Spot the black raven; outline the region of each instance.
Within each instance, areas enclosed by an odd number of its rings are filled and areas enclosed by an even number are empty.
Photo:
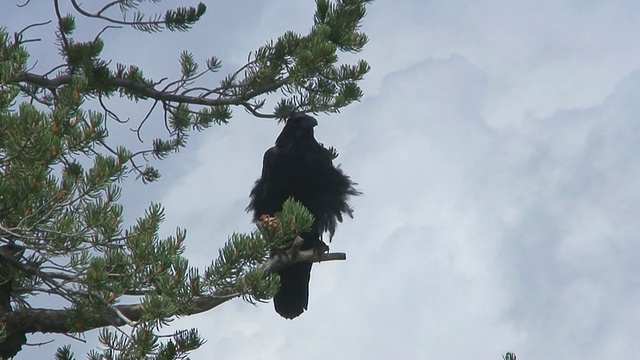
[[[264,154],[261,178],[257,180],[250,194],[251,200],[247,210],[253,211],[254,221],[258,221],[260,216],[280,211],[285,200],[292,197],[303,204],[312,214],[315,219],[310,231],[300,235],[304,240],[301,250],[315,249],[326,252],[327,247],[322,240],[322,233],[329,232],[331,238],[334,234],[338,220],[342,222],[342,215],[346,214],[351,217],[353,212],[347,201],[350,195],[361,194],[354,187],[355,183],[338,167],[334,167],[332,152],[316,141],[313,128],[318,124],[316,119],[303,113],[295,113],[287,121],[281,133],[276,140],[275,145]],[[279,291],[274,298],[275,310],[283,317],[290,319],[297,317],[307,308],[311,263],[298,263],[282,269],[279,273],[281,282]]]

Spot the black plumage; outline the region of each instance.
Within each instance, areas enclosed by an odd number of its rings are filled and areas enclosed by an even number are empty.
[[[296,113],[289,118],[281,133],[276,140],[275,145],[264,153],[262,173],[251,192],[251,200],[247,209],[253,212],[255,222],[264,214],[271,215],[281,210],[284,202],[291,197],[302,203],[313,215],[315,219],[311,230],[301,235],[304,240],[301,250],[316,249],[325,251],[326,246],[322,240],[322,233],[329,232],[331,238],[335,232],[337,223],[342,221],[344,213],[352,218],[352,209],[348,203],[349,195],[360,195],[350,178],[338,167],[334,167],[332,153],[314,139],[314,127],[318,124],[314,118],[302,113]],[[274,298],[275,309],[282,316],[289,319],[297,317],[307,308],[311,263],[298,263],[282,269],[279,273],[281,280],[280,290]]]

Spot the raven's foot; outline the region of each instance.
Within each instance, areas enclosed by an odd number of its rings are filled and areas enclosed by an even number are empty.
[[[321,255],[329,252],[329,247],[326,243],[321,240],[315,244],[313,248],[315,256],[316,255]]]

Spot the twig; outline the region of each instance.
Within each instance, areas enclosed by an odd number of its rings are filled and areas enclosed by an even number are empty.
[[[37,343],[25,343],[24,346],[33,346],[33,347],[37,346],[41,346],[49,344],[55,341],[53,340],[55,339],[51,339],[51,340],[43,342]]]

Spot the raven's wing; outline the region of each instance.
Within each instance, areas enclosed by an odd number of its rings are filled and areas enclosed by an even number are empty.
[[[271,191],[274,185],[270,184],[273,173],[275,170],[277,160],[280,150],[274,146],[266,151],[263,157],[263,164],[261,177],[256,182],[250,194],[250,202],[245,211],[253,211],[254,221],[257,221],[261,215],[270,214],[271,216],[275,212],[274,208],[278,206],[278,204],[273,204],[269,197],[272,196]]]
[[[349,176],[344,173],[340,167],[333,165],[334,153],[320,144],[316,152],[316,165],[321,178],[321,185],[323,196],[315,198],[317,210],[314,215],[318,218],[318,222],[321,227],[321,232],[329,232],[331,241],[336,229],[337,223],[343,221],[343,214],[353,218],[353,210],[348,202],[349,196],[356,196],[362,194],[354,187],[358,184],[353,182]]]
[[[263,160],[262,174],[261,177],[264,178],[269,177],[271,169],[273,169],[280,151],[277,146],[273,146],[264,153]]]

